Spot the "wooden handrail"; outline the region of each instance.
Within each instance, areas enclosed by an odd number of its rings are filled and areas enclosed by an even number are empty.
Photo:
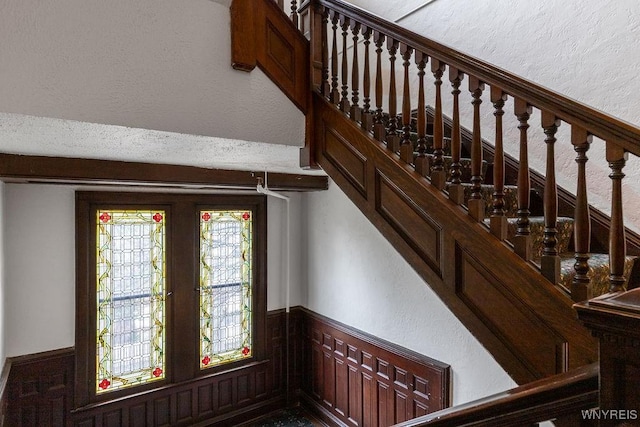
[[[580,411],[597,407],[599,397],[598,384],[599,368],[597,362],[568,372],[540,380],[497,394],[471,402],[428,414],[397,425],[395,427],[448,426],[478,426],[482,425],[503,426],[525,425],[570,416],[580,416]]]
[[[302,17],[308,17],[311,48],[312,88],[327,97],[323,89],[329,85],[327,73],[321,71],[329,68],[328,47],[330,42],[327,16],[334,23],[331,55],[332,75],[336,75],[337,45],[342,44],[342,88],[340,101],[333,93],[328,99],[353,120],[369,131],[368,125],[362,121],[359,107],[350,108],[348,97],[350,90],[356,103],[358,99],[359,71],[357,44],[359,30],[372,34],[376,47],[376,112],[373,136],[419,174],[427,178],[435,188],[446,191],[451,200],[459,205],[464,197],[468,214],[477,222],[484,223],[487,212],[484,182],[495,185],[493,209],[489,218],[492,234],[504,241],[509,226],[505,216],[515,217],[513,210],[517,207],[517,231],[509,239],[516,253],[527,261],[540,262],[543,275],[554,284],[562,282],[561,270],[565,268],[558,248],[558,194],[561,190],[555,183],[556,164],[555,153],[557,128],[564,122],[571,129],[572,135],[584,135],[585,142],[595,136],[605,141],[607,161],[611,170],[611,221],[609,229],[609,290],[620,290],[626,287],[632,260],[626,257],[627,244],[624,225],[622,184],[627,153],[640,156],[640,128],[580,103],[478,59],[406,30],[371,13],[340,0],[310,0],[301,6]],[[502,144],[504,104],[510,98],[517,118],[520,144],[517,171],[517,205],[508,212],[504,210],[504,187],[507,178],[502,166],[505,153]],[[421,104],[422,93],[410,90],[411,74],[409,69],[413,58],[418,67],[418,78],[421,82],[425,75],[419,63],[429,61],[435,87],[435,102],[429,153],[424,156],[424,145],[413,123],[421,121],[420,112],[412,112],[411,105]],[[473,107],[470,153],[471,187],[464,183],[460,186],[459,115],[458,95],[462,78],[467,81]],[[532,180],[529,165],[529,141],[534,141],[536,129],[544,131],[546,148],[546,172],[548,179],[540,190],[544,195],[541,209],[531,201]],[[496,167],[493,181],[484,176],[485,165],[482,132],[486,131],[481,113],[483,97],[493,103],[496,128]],[[454,104],[450,164],[446,173],[443,167],[443,76],[448,70]],[[566,286],[575,288],[572,298],[577,302],[589,297],[592,290],[602,293],[603,283],[595,284],[585,279],[584,268],[589,256],[577,240],[590,241],[591,235],[576,237],[576,286]],[[531,232],[541,214],[535,211],[543,211],[545,235],[543,252]],[[352,27],[354,39],[353,59],[350,65],[347,54],[347,27]],[[577,217],[579,232],[589,233],[590,218]],[[388,72],[382,73],[380,54],[388,55]],[[583,207],[587,201],[582,190],[577,196],[576,206]],[[542,122],[538,125],[529,119],[541,113]],[[384,96],[389,104],[385,113],[381,102]],[[338,22],[342,28],[342,36],[335,31]],[[575,159],[578,169],[585,159],[581,158]],[[348,78],[350,66],[352,71],[351,86]],[[400,58],[401,71],[396,70]],[[395,80],[400,80],[400,92]],[[566,244],[561,249],[566,253]]]
[[[400,43],[404,43],[461,71],[469,74],[492,86],[497,86],[514,97],[523,99],[539,109],[552,112],[558,118],[586,129],[589,133],[606,140],[614,141],[626,151],[640,156],[640,128],[632,124],[597,110],[507,71],[442,44],[416,34],[363,9],[340,0],[312,0],[301,5],[300,11],[310,3],[325,6],[338,13],[357,20],[361,24],[380,32]]]

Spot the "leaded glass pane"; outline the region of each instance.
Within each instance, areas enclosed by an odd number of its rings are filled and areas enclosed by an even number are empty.
[[[200,365],[202,369],[252,356],[251,338],[252,291],[252,213],[245,211],[200,211]]]
[[[165,317],[165,211],[110,210],[97,212],[97,348],[96,393],[103,393],[165,378],[165,335],[164,331]]]

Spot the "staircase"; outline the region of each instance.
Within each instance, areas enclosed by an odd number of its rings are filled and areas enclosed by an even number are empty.
[[[624,228],[622,192],[623,171],[628,154],[640,156],[640,129],[409,31],[340,0],[308,0],[299,7],[291,1],[292,18],[311,42],[305,43],[274,28],[276,3],[258,7],[249,0],[235,0],[231,10],[234,17],[233,61],[236,68],[247,70],[258,64],[272,77],[278,73],[288,76],[289,96],[307,115],[307,145],[302,154],[302,164],[321,166],[517,382],[522,384],[592,363],[598,359],[597,342],[577,320],[572,304],[606,292],[636,287],[638,280],[636,256],[640,255],[640,236]],[[600,140],[604,143],[611,181],[611,218],[589,206],[586,174],[589,148]],[[560,126],[570,129],[570,148],[576,151],[577,189],[575,197],[556,185],[556,146],[569,143],[555,138]],[[529,142],[532,135],[534,109],[540,114],[546,150],[546,168],[543,176],[529,169]],[[503,120],[507,105],[517,118],[518,159],[511,158],[504,150],[506,139],[512,134]],[[304,96],[302,80],[294,77],[307,68],[296,61],[296,52],[309,49],[308,74],[313,92]],[[482,138],[487,134],[481,107],[493,112],[491,142]],[[240,23],[264,21],[257,31],[268,37],[255,37]],[[460,103],[470,102],[472,111],[465,120]]]
[[[512,164],[506,174],[501,193],[502,212],[495,212],[495,201],[498,195],[497,187],[491,183],[493,179],[494,159],[490,150],[491,144],[485,141],[483,145],[483,159],[481,165],[481,173],[483,180],[480,191],[484,206],[484,224],[491,231],[491,217],[497,215],[506,217],[506,235],[501,238],[512,245],[518,233],[518,212],[517,161],[512,159]],[[569,294],[576,274],[575,268],[576,256],[574,249],[574,219],[569,216],[558,216],[556,220],[555,248],[560,259],[558,271],[552,273],[558,275],[548,278]],[[544,274],[542,267],[545,244],[545,225],[543,193],[545,188],[540,187],[530,191],[531,209],[529,220],[531,243],[530,261]],[[610,287],[609,278],[610,266],[608,253],[592,253],[588,254],[589,299],[609,292]],[[471,156],[472,132],[461,127],[461,146],[462,150],[459,161],[459,184],[463,190],[463,204],[466,208],[473,193],[471,169],[472,161]],[[452,139],[451,140],[452,123],[451,119],[443,115],[442,164],[446,179],[445,192],[452,187],[452,171],[453,159],[451,151]],[[640,264],[636,255],[625,256],[623,273],[625,289],[638,287],[638,268]],[[435,111],[427,105],[427,125],[425,137],[425,156],[432,165],[435,159],[434,136],[433,128]],[[418,149],[417,110],[411,111],[410,138],[414,151],[413,165],[420,156]],[[627,245],[632,247],[632,252],[637,254],[638,248],[633,241],[628,241]],[[389,116],[384,114],[383,123],[388,128]],[[573,197],[566,202],[575,208],[575,198]],[[591,246],[597,246],[595,241]],[[402,120],[401,113],[398,119]]]

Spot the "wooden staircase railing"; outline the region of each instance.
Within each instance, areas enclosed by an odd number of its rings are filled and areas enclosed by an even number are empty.
[[[481,183],[488,180],[495,186],[492,212],[487,222],[492,234],[502,240],[507,239],[503,190],[505,183],[503,138],[507,131],[503,123],[505,102],[512,103],[519,133],[519,168],[517,182],[517,229],[510,241],[515,252],[526,261],[532,260],[531,212],[529,158],[530,145],[541,142],[546,145],[546,177],[543,200],[544,228],[544,249],[539,263],[541,273],[554,284],[560,277],[560,254],[558,250],[558,187],[555,179],[557,168],[556,147],[566,141],[557,141],[556,134],[560,127],[571,129],[571,143],[576,152],[577,198],[574,219],[575,273],[570,289],[574,302],[593,297],[588,275],[590,252],[590,222],[587,181],[587,152],[594,141],[602,141],[611,173],[611,221],[609,229],[609,291],[625,289],[626,242],[623,215],[622,187],[625,164],[629,154],[640,156],[640,128],[579,103],[487,63],[410,32],[362,9],[339,0],[309,0],[301,5],[302,30],[307,32],[311,42],[312,87],[388,148],[440,190],[446,189],[449,198],[456,203],[462,202],[459,174],[460,154],[460,106],[461,82],[466,79],[472,106],[471,194],[466,206],[469,215],[478,222],[485,221],[485,203],[482,199]],[[481,106],[485,100],[491,102],[495,119],[495,160],[492,178],[483,176],[482,121]],[[443,167],[443,79],[451,84],[453,130],[451,138],[452,165],[446,176]],[[432,75],[434,115],[429,156],[425,156],[425,81],[427,62]],[[545,135],[544,141],[531,141],[530,117],[541,116],[540,126]],[[417,122],[417,143],[413,144],[410,137],[412,114]],[[375,81],[375,109],[370,108],[370,81]],[[371,63],[369,49],[371,37],[376,46],[375,67]],[[365,55],[358,54],[358,40],[363,36]],[[364,104],[359,103],[360,88],[365,94]],[[410,87],[417,79],[419,89]],[[338,80],[342,89],[338,95]],[[389,62],[388,68],[380,65]]]
[[[571,425],[581,425],[582,412],[597,408],[599,404],[599,367],[597,362],[565,373],[529,383],[513,389],[464,404],[431,413],[396,425],[395,427],[431,427],[490,426],[494,427],[531,426],[541,422],[553,420],[556,426]]]
[[[590,253],[592,215],[587,198],[587,153],[592,144],[602,143],[611,172],[611,203],[606,290],[617,290],[626,283],[628,262],[622,208],[623,169],[628,153],[640,156],[640,129],[543,88],[486,63],[405,30],[374,15],[339,0],[309,0],[300,5],[298,27],[309,39],[309,91],[307,121],[307,160],[316,160],[320,165],[515,380],[520,384],[583,367],[598,360],[597,342],[577,320],[570,300],[583,301],[591,296],[594,281],[590,275],[594,255]],[[559,197],[567,193],[554,182],[560,163],[557,152],[562,144],[576,150],[576,202],[572,217],[574,232],[571,284],[565,288],[556,284],[560,271],[560,237]],[[543,143],[547,157],[544,181],[529,169],[529,147]],[[488,150],[482,135],[486,100],[491,106],[494,145]],[[519,148],[517,164],[504,150],[505,140],[515,132]],[[542,250],[532,251],[533,230],[543,213]],[[464,129],[463,103],[469,102],[471,130]],[[534,183],[542,191],[542,201],[532,198]],[[558,129],[571,129],[568,145]],[[483,200],[491,182],[490,206]],[[256,0],[233,0],[248,7]],[[490,175],[486,173],[488,156],[493,163]],[[517,122],[510,134],[509,116]],[[538,128],[544,135],[538,138],[532,128]],[[249,31],[243,38],[257,37]],[[531,119],[540,116],[539,126]],[[517,206],[506,206],[514,200]]]

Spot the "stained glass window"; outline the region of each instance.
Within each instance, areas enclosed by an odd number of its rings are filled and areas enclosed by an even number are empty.
[[[200,211],[200,365],[202,369],[246,358],[252,356],[252,340],[251,327],[252,305],[251,291],[252,287],[252,213],[248,211],[209,211]]]
[[[163,379],[165,375],[165,271],[165,228],[166,216],[164,211],[123,210],[97,210],[97,272],[96,389],[97,394]]]

